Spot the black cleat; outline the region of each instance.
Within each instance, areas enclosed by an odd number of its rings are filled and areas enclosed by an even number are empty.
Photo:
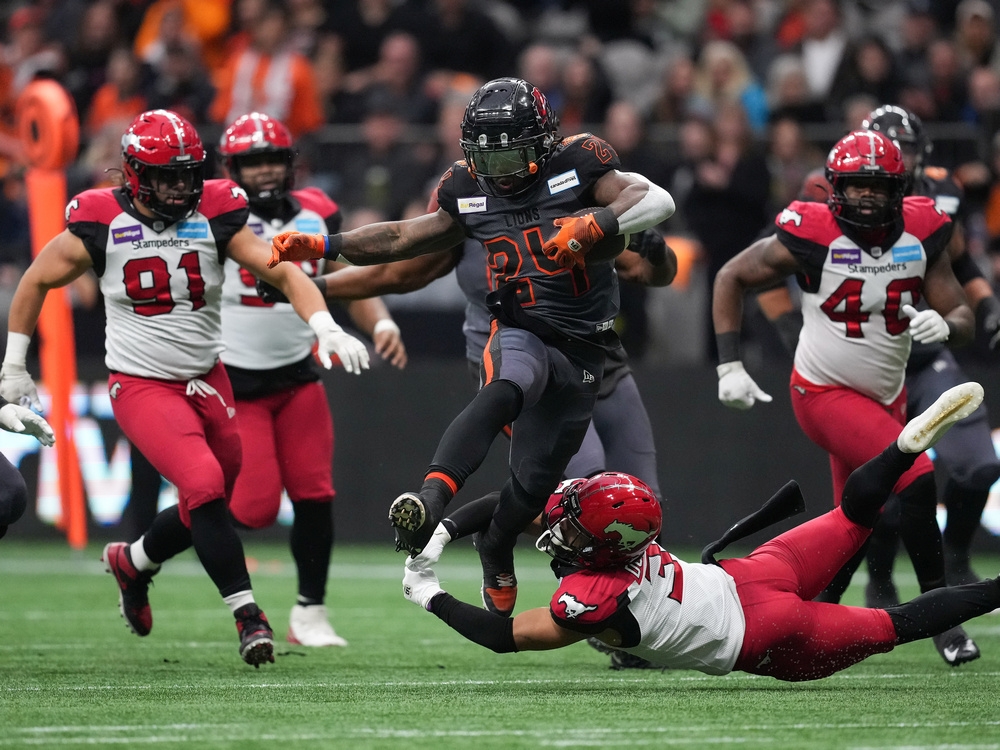
[[[443,508],[434,508],[432,503],[424,499],[418,492],[406,492],[397,497],[390,506],[388,517],[396,535],[395,547],[396,551],[408,551],[413,557],[419,554],[430,539],[443,513]]]
[[[937,649],[946,663],[953,667],[976,660],[980,657],[980,650],[973,640],[969,638],[961,626],[956,626],[932,638]]]
[[[513,549],[504,551],[493,549],[491,545],[484,544],[485,533],[477,532],[474,536],[474,544],[479,554],[483,572],[483,584],[481,590],[484,607],[495,614],[507,617],[512,616],[517,596],[517,580],[514,572]]]
[[[263,663],[267,662],[274,663],[273,646],[273,632],[265,615],[254,602],[243,606],[235,611],[236,626],[240,639],[239,653],[245,662],[257,668]]]

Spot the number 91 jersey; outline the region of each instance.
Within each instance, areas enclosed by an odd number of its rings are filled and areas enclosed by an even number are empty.
[[[220,306],[225,253],[229,240],[245,225],[249,210],[245,192],[229,180],[207,180],[196,212],[185,220],[167,225],[164,221],[139,214],[121,188],[93,189],[75,196],[66,209],[67,229],[83,241],[99,278],[106,309],[106,366],[111,370],[135,376],[171,380],[187,380],[205,373],[215,365],[222,349]]]
[[[795,201],[776,218],[778,240],[797,258],[801,270],[797,278],[803,291],[803,327],[795,355],[795,370],[810,383],[849,387],[885,405],[892,403],[902,390],[911,344],[908,317],[900,310],[905,304],[916,305],[921,300],[925,273],[945,249],[952,231],[951,220],[926,197],[905,197],[903,204],[904,229],[893,246],[865,251],[843,234],[826,204]]]
[[[268,370],[298,362],[310,355],[315,338],[314,332],[298,315],[290,304],[264,302],[257,294],[255,276],[231,259],[226,259],[222,304],[222,330],[226,348],[221,357],[225,365],[250,370]],[[277,234],[292,230],[310,234],[328,234],[338,232],[341,219],[337,204],[315,187],[293,191],[281,207],[280,215],[267,218],[251,213],[248,220],[250,229],[268,243]],[[319,259],[296,263],[310,277],[318,276],[324,271],[325,261]]]
[[[621,166],[617,154],[607,142],[589,133],[566,137],[556,148],[534,187],[513,197],[497,197],[484,193],[470,174],[465,161],[456,162],[442,177],[437,189],[437,202],[464,230],[467,236],[482,242],[487,252],[487,272],[490,292],[510,284],[516,284],[518,302],[524,310],[544,320],[556,330],[578,337],[589,337],[611,328],[619,306],[617,279],[612,262],[592,264],[584,268],[563,268],[545,256],[541,246],[557,233],[552,221],[594,205],[593,185],[601,176]]]

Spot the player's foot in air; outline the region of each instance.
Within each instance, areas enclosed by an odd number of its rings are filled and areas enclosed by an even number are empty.
[[[146,571],[138,571],[132,562],[128,543],[116,542],[105,545],[101,558],[105,565],[105,569],[115,577],[119,592],[119,606],[121,614],[130,630],[138,636],[146,636],[152,631],[152,616],[148,598],[148,588],[154,573]]]
[[[389,509],[389,520],[395,531],[396,537],[396,551],[407,551],[413,556],[418,555],[428,543],[444,512],[444,504],[426,497],[417,492],[405,492],[395,499]]]
[[[984,395],[983,387],[977,382],[968,382],[953,387],[944,392],[930,407],[907,423],[897,439],[897,446],[905,453],[919,453],[925,451],[934,445],[954,423],[971,415],[982,402]]]
[[[290,643],[304,646],[315,647],[337,646],[344,647],[348,645],[347,641],[336,633],[329,621],[327,609],[324,605],[313,605],[305,606],[297,604],[291,610],[287,639]]]
[[[260,664],[267,662],[274,663],[273,648],[273,633],[265,616],[256,603],[250,603],[241,607],[234,612],[237,630],[240,637],[239,653],[245,662],[258,668]]]
[[[479,554],[483,572],[482,598],[485,608],[494,613],[509,618],[514,610],[517,594],[517,581],[514,570],[513,549],[500,549],[490,542],[486,533],[478,532],[473,537],[475,546]]]
[[[946,663],[954,667],[980,658],[980,652],[978,647],[975,643],[965,632],[961,626],[956,626],[932,638],[936,648]]]

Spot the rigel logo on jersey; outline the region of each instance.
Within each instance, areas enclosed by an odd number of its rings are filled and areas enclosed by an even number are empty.
[[[892,248],[892,257],[893,261],[903,263],[913,261],[918,261],[922,259],[922,251],[920,245],[910,245],[908,246],[897,246]]]
[[[177,225],[177,235],[179,238],[192,239],[208,239],[208,224],[204,222],[182,222]]]
[[[549,192],[553,195],[580,185],[580,181],[577,173],[575,169],[552,177],[547,182]]]
[[[458,198],[458,209],[461,214],[487,212],[487,198],[484,196],[477,196],[479,197]]]
[[[112,234],[113,244],[118,244],[143,239],[143,233],[142,226],[138,224],[125,227],[117,228],[112,230]]]
[[[321,232],[320,220],[313,218],[300,218],[295,221],[295,230],[302,233],[310,233],[315,234]]]
[[[588,605],[581,602],[572,595],[564,592],[557,601],[565,607],[566,615],[568,619],[575,619],[589,611],[593,611],[597,610],[597,606],[593,605]]]

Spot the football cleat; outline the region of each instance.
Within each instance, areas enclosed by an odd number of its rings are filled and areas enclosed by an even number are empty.
[[[414,557],[421,552],[428,542],[443,514],[443,506],[439,508],[416,492],[406,492],[397,497],[390,506],[388,517],[396,535],[395,547],[396,551],[407,551]]]
[[[121,614],[130,630],[140,637],[148,635],[152,627],[152,616],[148,598],[148,589],[154,572],[137,570],[132,562],[129,550],[130,544],[122,542],[108,543],[104,548],[101,559],[105,564],[105,569],[115,577],[119,590],[119,606]]]
[[[478,531],[474,536],[474,544],[477,549],[483,570],[483,582],[481,593],[484,606],[489,611],[509,618],[513,612],[517,595],[517,582],[514,570],[512,549],[505,552],[497,552],[483,543],[485,534]]]
[[[595,637],[590,637],[586,639],[587,644],[601,653],[610,655],[610,661],[609,668],[616,671],[627,669],[661,669],[648,660],[619,649],[609,646]]]
[[[291,611],[289,627],[287,639],[289,643],[311,647],[317,647],[336,646],[343,647],[348,645],[347,641],[336,633],[329,621],[326,607],[322,605],[315,605],[305,606],[296,604]]]
[[[865,605],[867,608],[884,609],[899,605],[900,601],[897,589],[891,578],[884,580],[881,579],[869,578],[864,594],[865,598]]]
[[[907,423],[896,440],[899,449],[907,453],[921,453],[934,445],[954,423],[969,416],[978,408],[984,397],[983,387],[977,382],[968,382],[953,387],[944,392],[930,407]]]
[[[961,626],[957,626],[933,637],[934,644],[946,663],[953,667],[972,661],[980,657],[980,650],[973,640],[969,638]]]
[[[273,633],[266,617],[256,603],[250,603],[241,607],[234,612],[237,630],[240,637],[239,653],[245,662],[258,668],[260,664],[267,662],[274,663],[273,646]]]

